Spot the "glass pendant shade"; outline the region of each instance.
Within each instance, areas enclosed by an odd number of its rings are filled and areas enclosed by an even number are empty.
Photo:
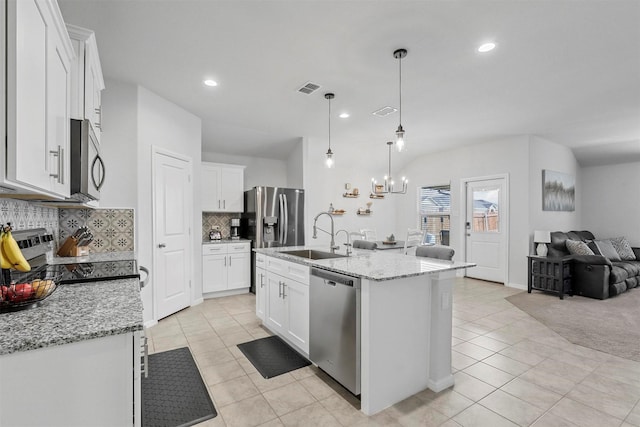
[[[329,169],[333,168],[335,166],[335,162],[333,158],[333,154],[330,148],[327,152],[326,154],[325,167]]]
[[[397,130],[396,131],[396,143],[395,141],[396,148],[398,152],[402,152],[403,151],[405,146],[404,135],[404,130],[401,125],[399,125]]]

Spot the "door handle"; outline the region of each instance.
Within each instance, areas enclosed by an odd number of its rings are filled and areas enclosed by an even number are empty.
[[[162,243],[160,244],[158,244],[158,248],[165,248],[166,246],[166,244]]]
[[[223,209],[226,209],[226,200],[223,200]]]
[[[287,284],[283,282],[283,288],[282,295],[283,301],[286,297],[285,289],[287,285],[285,285]]]
[[[231,260],[232,260],[231,256],[229,256],[229,266],[231,266]]]
[[[280,280],[279,282],[279,297],[283,296],[282,295],[282,289],[281,291],[283,283]]]
[[[226,268],[227,262],[226,263],[227,258],[226,255],[224,258],[224,265]]]
[[[260,281],[260,285],[262,289],[264,286],[264,274],[261,273],[260,276],[261,276]]]
[[[63,184],[63,149],[59,144],[57,150],[50,150],[49,152],[52,156],[57,157],[58,169],[56,174],[49,174],[51,177],[56,178],[57,182]]]
[[[218,200],[218,207],[220,210],[221,206],[221,202],[222,201]]]

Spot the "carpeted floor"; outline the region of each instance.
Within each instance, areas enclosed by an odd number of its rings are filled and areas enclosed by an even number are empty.
[[[524,311],[572,343],[636,361],[640,361],[640,288],[634,288],[620,295],[604,300],[600,300],[576,296],[565,296],[565,300],[560,300],[557,296],[536,291],[530,294],[524,292],[507,297],[506,299],[520,309]]]

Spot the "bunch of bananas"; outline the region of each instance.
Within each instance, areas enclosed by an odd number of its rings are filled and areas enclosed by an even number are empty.
[[[5,227],[0,238],[0,265],[2,269],[9,269],[13,268],[19,271],[25,272],[29,272],[31,268],[28,262],[24,257],[16,241],[12,235],[10,227]]]

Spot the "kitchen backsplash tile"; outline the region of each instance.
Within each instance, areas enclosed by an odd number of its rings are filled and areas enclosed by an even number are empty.
[[[53,235],[56,241],[59,234],[58,208],[40,206],[37,203],[5,198],[0,199],[0,200],[0,223],[3,224],[10,222],[14,230],[20,230],[36,228],[44,228]]]
[[[230,220],[233,218],[240,218],[240,213],[214,213],[204,212],[202,215],[202,237],[203,241],[209,241],[209,233],[212,226],[219,226],[223,240],[230,237]]]
[[[59,209],[60,244],[80,227],[87,226],[94,237],[93,241],[89,245],[91,253],[99,253],[119,251],[134,251],[134,209]]]

